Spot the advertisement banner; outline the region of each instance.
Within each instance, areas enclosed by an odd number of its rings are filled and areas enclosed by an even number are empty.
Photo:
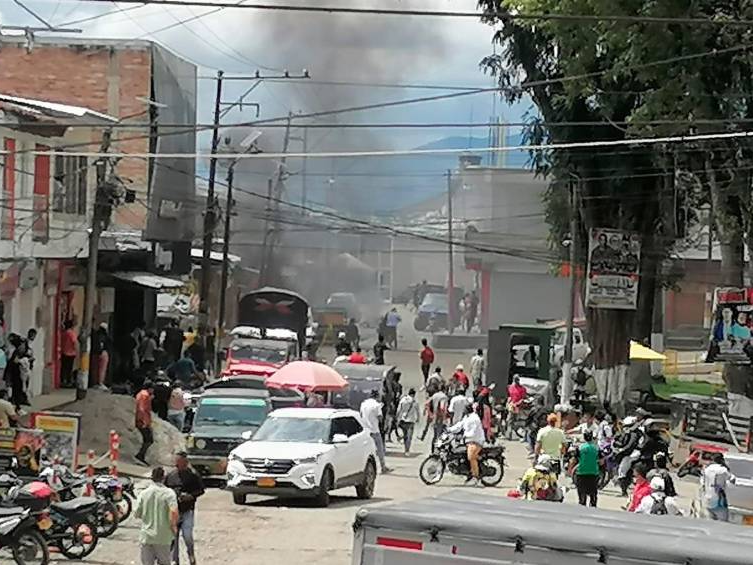
[[[753,325],[753,288],[721,287],[714,290],[713,317],[707,362],[725,362],[737,364],[750,364],[753,359],[753,346],[751,342],[751,329]]]
[[[74,413],[52,412],[40,412],[32,415],[32,425],[43,432],[44,444],[42,448],[42,456],[45,461],[53,461],[56,457],[70,469],[76,469],[78,461],[78,447],[80,436],[80,414]]]
[[[17,428],[5,428],[0,430],[0,472],[12,471],[19,476],[36,476],[39,472],[40,453],[44,442],[42,430]]]
[[[612,229],[592,228],[589,235],[588,276],[586,286],[586,306],[592,308],[635,310],[637,306],[641,247],[639,235],[633,233]]]

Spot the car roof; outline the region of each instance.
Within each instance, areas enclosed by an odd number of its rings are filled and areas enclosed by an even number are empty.
[[[310,419],[331,419],[346,416],[352,416],[359,419],[359,413],[353,410],[348,409],[330,408],[284,408],[273,411],[275,417]]]
[[[385,378],[390,372],[396,370],[395,366],[391,365],[357,364],[337,361],[332,365],[339,373],[347,379],[368,379],[381,380]]]
[[[262,398],[269,398],[270,394],[267,390],[244,388],[211,388],[204,391],[201,397],[239,397]]]

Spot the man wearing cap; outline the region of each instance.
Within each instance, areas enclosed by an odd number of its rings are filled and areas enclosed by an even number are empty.
[[[182,532],[190,564],[192,565],[196,563],[193,532],[196,499],[204,494],[204,486],[200,476],[190,467],[186,452],[177,452],[175,462],[175,469],[166,476],[165,485],[174,490],[177,496],[179,514],[176,534],[172,546],[172,564],[179,565],[180,546],[179,541]]]

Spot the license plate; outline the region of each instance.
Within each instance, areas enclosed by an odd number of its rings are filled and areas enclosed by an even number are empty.
[[[750,516],[744,516],[742,520],[742,524],[745,525],[753,526],[753,515],[748,515]]]
[[[257,484],[260,487],[274,487],[276,484],[276,480],[272,478],[262,478],[258,479]]]

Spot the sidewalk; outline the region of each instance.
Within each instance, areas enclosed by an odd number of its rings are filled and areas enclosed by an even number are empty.
[[[31,399],[31,408],[27,411],[31,412],[52,410],[73,402],[76,400],[76,393],[75,389],[57,389],[50,393],[37,396]]]

